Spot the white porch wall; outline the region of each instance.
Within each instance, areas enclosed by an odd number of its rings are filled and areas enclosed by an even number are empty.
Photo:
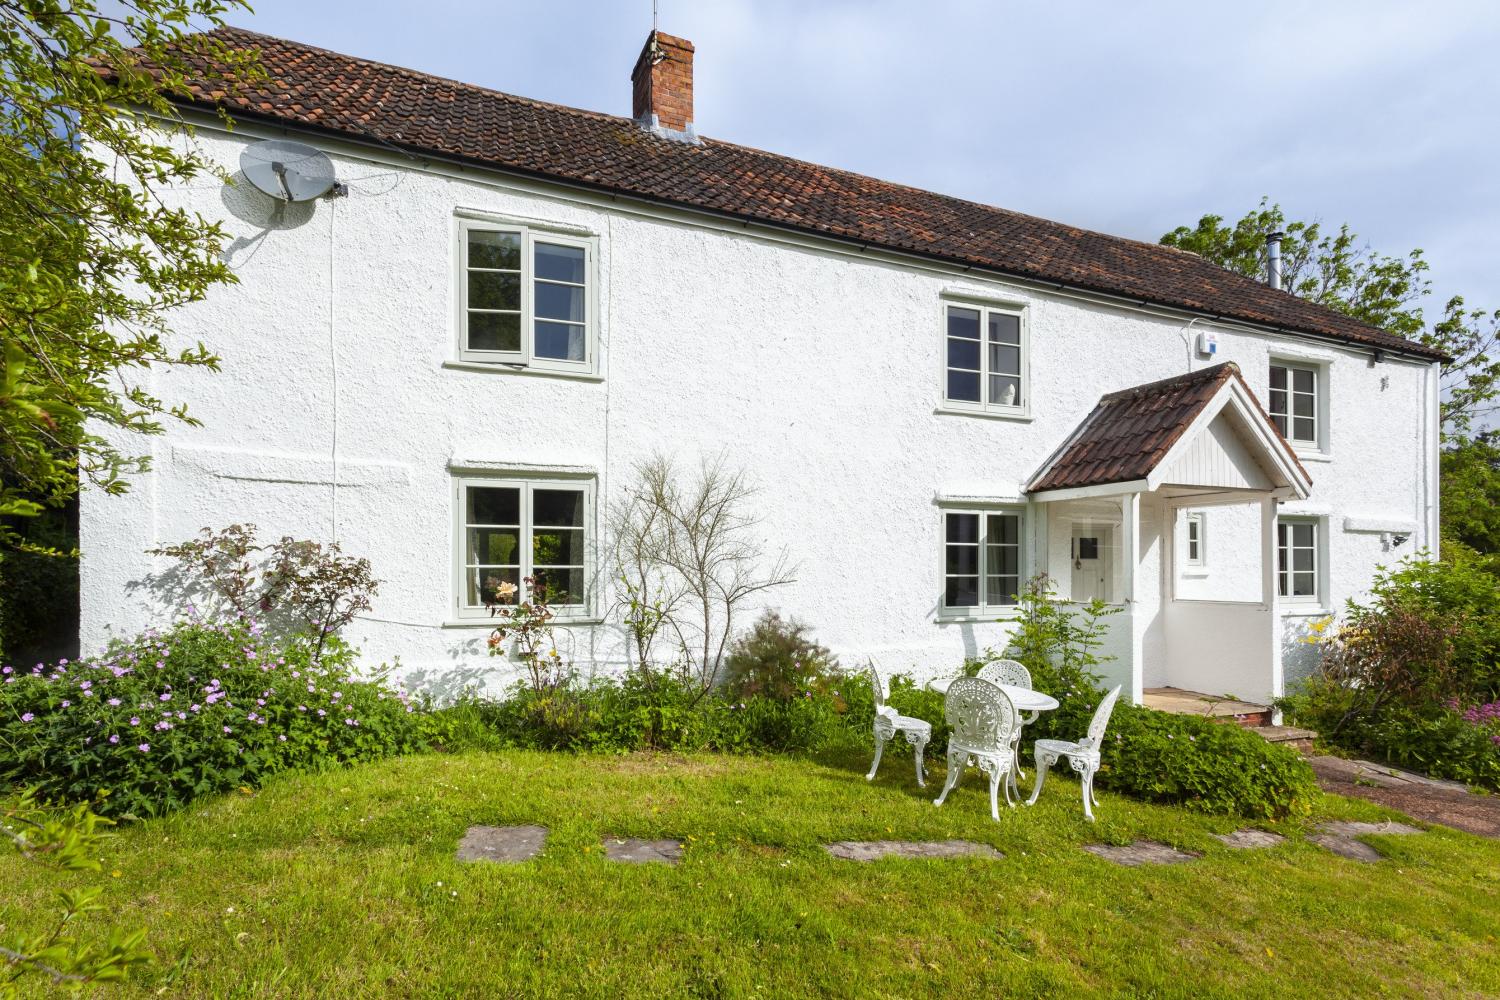
[[[1250,504],[1238,504],[1179,511],[1175,524],[1175,548],[1177,555],[1176,595],[1179,599],[1205,601],[1261,601],[1261,512],[1258,502]],[[1202,567],[1187,566],[1185,514],[1195,511],[1204,514],[1206,562]]]
[[[957,273],[884,262],[833,247],[801,246],[739,227],[702,225],[686,216],[632,211],[598,198],[484,175],[437,169],[319,139],[352,189],[350,198],[309,206],[304,223],[267,233],[227,212],[228,196],[206,178],[172,196],[178,204],[224,220],[239,283],[181,311],[175,325],[184,341],[202,340],[223,357],[223,373],[183,372],[153,377],[150,388],[170,401],[185,401],[204,424],[129,443],[156,461],[125,498],[86,493],[82,502],[82,642],[86,651],[164,620],[140,581],[156,564],[143,550],[237,521],[257,523],[265,536],[332,537],[331,462],[336,401],[339,472],[337,536],[347,552],[368,557],[384,582],[372,613],[347,633],[374,662],[396,660],[414,683],[443,690],[505,681],[515,670],[484,654],[484,628],[442,628],[451,617],[451,457],[597,468],[601,520],[634,462],[660,449],[689,466],[722,450],[762,488],[756,507],[769,550],[789,545],[798,582],[767,596],[853,665],[866,655],[919,676],[954,670],[963,656],[1004,642],[1004,624],[938,624],[940,518],[934,496],[982,488],[1011,497],[1105,392],[1185,371],[1183,320]],[[583,227],[599,234],[600,341],[606,378],[597,382],[452,368],[453,211],[459,206]],[[1332,358],[1332,461],[1310,466],[1315,490],[1304,509],[1419,522],[1409,551],[1428,543],[1417,476],[1426,459],[1417,421],[1426,367],[1393,361],[1372,368],[1354,352],[1310,347]],[[1030,311],[1032,420],[1012,421],[934,413],[941,391],[941,293],[958,289],[1023,303]],[[1335,600],[1363,587],[1380,553],[1377,539],[1330,532]],[[1263,399],[1273,337],[1220,326],[1218,360],[1235,360]],[[608,669],[623,658],[617,627],[570,626],[565,645],[578,660]],[[1138,603],[1113,628],[1155,649],[1165,638],[1152,621],[1161,575],[1143,565]],[[233,172],[250,127],[232,137],[204,128],[199,144]]]

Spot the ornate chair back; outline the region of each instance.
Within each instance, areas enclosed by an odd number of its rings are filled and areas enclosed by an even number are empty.
[[[952,728],[954,741],[975,751],[1010,752],[1010,742],[1017,718],[1016,710],[1010,698],[994,683],[975,677],[961,677],[952,681],[947,690],[945,700],[945,719]]]
[[[1104,697],[1096,709],[1089,726],[1087,736],[1081,741],[1081,745],[1088,749],[1096,750],[1100,747],[1112,713],[1121,690],[1121,686],[1117,686]]]
[[[989,662],[980,669],[977,676],[992,683],[1030,689],[1033,685],[1028,669],[1018,661],[1006,659]]]
[[[882,710],[886,707],[884,684],[875,662],[870,660],[867,669],[871,684],[876,715],[884,714]]]

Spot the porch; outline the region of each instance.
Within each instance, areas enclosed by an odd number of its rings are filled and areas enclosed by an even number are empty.
[[[1112,644],[1120,673],[1111,679],[1125,685],[1135,703],[1146,701],[1148,692],[1172,691],[1251,708],[1242,714],[1270,716],[1269,704],[1284,693],[1278,601],[1281,594],[1298,585],[1297,552],[1277,527],[1277,507],[1280,500],[1307,497],[1311,481],[1232,363],[1105,395],[1027,488],[1040,511],[1042,563],[1062,597],[1081,603],[1097,600],[1119,606]]]

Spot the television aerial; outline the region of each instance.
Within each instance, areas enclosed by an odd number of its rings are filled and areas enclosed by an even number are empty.
[[[290,140],[274,139],[257,142],[244,148],[240,158],[241,170],[252,185],[266,194],[287,203],[308,202],[329,193],[342,194],[345,188],[337,182],[336,170],[327,155],[310,145]]]

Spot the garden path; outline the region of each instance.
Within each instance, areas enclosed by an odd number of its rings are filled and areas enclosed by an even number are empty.
[[[1456,783],[1440,781],[1364,761],[1348,760],[1331,756],[1311,756],[1309,761],[1323,790],[1338,794],[1362,798],[1399,811],[1425,822],[1441,824],[1481,836],[1500,839],[1500,795],[1474,794]]]

